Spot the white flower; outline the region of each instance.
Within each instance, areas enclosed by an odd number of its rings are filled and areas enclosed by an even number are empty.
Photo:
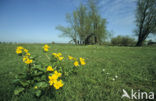
[[[105,74],[109,74],[111,73],[107,73]]]
[[[104,72],[105,70],[106,69],[101,70]]]
[[[115,77],[116,78],[118,78],[117,74]]]
[[[112,78],[113,81],[115,81],[115,78]]]

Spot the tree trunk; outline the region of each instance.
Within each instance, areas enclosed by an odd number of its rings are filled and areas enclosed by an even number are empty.
[[[141,39],[139,39],[136,45],[137,46],[142,46],[143,40]]]
[[[137,46],[142,46],[144,41],[147,37],[149,34],[148,30],[146,30],[144,34],[140,35],[139,36],[138,41],[136,45]]]

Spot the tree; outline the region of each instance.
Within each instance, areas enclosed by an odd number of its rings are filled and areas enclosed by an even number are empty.
[[[156,32],[156,0],[138,0],[137,3],[136,18],[136,26],[137,24],[136,34],[138,37],[138,41],[136,45],[137,46],[142,46],[143,42],[147,37],[150,34],[155,34]]]
[[[106,39],[106,19],[101,18],[101,17],[98,13],[98,11],[97,6],[95,0],[89,0],[87,6],[86,6],[81,3],[79,7],[75,10],[74,10],[72,14],[67,14],[66,17],[68,24],[69,22],[69,27],[63,27],[58,26],[57,29],[63,32],[63,36],[65,36],[69,37],[73,39],[76,39],[75,44],[77,40],[78,41],[81,43],[86,44],[95,43],[99,43],[103,41],[103,39]]]
[[[79,43],[77,41],[77,33],[72,29],[74,28],[66,27],[60,25],[56,27],[56,29],[61,31],[62,33],[63,34],[59,36],[62,37],[66,37],[71,38],[71,42],[72,40],[75,44]]]

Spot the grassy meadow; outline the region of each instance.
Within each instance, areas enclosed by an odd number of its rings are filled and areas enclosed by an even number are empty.
[[[51,55],[51,52],[60,52],[66,57],[69,55],[76,57],[82,57],[86,59],[86,65],[80,68],[77,74],[70,77],[64,83],[63,88],[57,91],[55,97],[45,96],[40,97],[39,99],[35,97],[29,92],[22,93],[20,96],[13,96],[13,92],[15,88],[12,82],[15,78],[15,75],[19,73],[24,70],[23,69],[24,64],[21,59],[16,53],[16,46],[22,46],[28,49],[32,55],[40,55],[40,62],[46,62],[47,60],[43,53],[42,48],[43,44],[0,44],[0,101],[59,101],[125,101],[129,99],[121,99],[121,95],[123,94],[122,89],[127,89],[125,90],[130,91],[131,89],[149,92],[152,91],[156,93],[156,47],[127,47],[105,46],[92,45],[84,46],[79,46],[64,44],[49,44],[50,48],[49,55]]]

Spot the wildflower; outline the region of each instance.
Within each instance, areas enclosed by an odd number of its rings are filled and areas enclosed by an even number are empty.
[[[60,61],[64,59],[64,57],[58,57],[58,58]]]
[[[106,69],[101,70],[104,72],[105,70]]]
[[[58,53],[58,56],[62,56],[62,53]]]
[[[68,56],[69,60],[72,60],[74,58],[72,56]]]
[[[55,89],[60,89],[58,88],[63,87],[64,83],[63,85],[62,80],[58,80],[60,81],[56,81],[54,84]]]
[[[44,48],[48,48],[50,47],[46,44],[45,43]]]
[[[22,50],[17,49],[16,52],[17,54],[21,54],[22,52]]]
[[[22,46],[18,46],[17,49],[21,50],[24,49]]]
[[[74,67],[75,65],[76,67],[80,65],[79,64],[78,61],[75,61],[74,63]]]
[[[19,46],[16,48],[16,52],[17,54],[21,54],[22,53],[22,49],[25,49],[21,46]]]
[[[27,58],[25,62],[27,64],[31,64],[32,62],[32,60],[28,58]]]
[[[85,64],[85,59],[81,58],[80,57],[80,61],[81,65],[85,65],[86,63]]]
[[[25,51],[23,52],[28,53],[28,50],[26,49],[23,50]]]
[[[28,58],[28,56],[24,56],[23,58],[23,62],[25,62]]]
[[[43,48],[46,53],[49,49],[49,47],[46,43],[43,47]]]
[[[117,74],[115,77],[116,78],[118,78]]]
[[[27,57],[28,56],[32,55],[30,53],[26,53]]]
[[[35,86],[34,89],[37,89],[39,87]]]
[[[59,77],[61,77],[62,74],[57,72],[58,71],[54,71],[54,74],[58,76]]]
[[[48,48],[44,48],[45,53],[46,52],[49,51]]]
[[[53,66],[48,66],[47,69],[47,71],[53,71],[55,70],[51,67]]]
[[[112,78],[113,81],[115,81],[115,78]]]
[[[53,56],[57,58],[57,53],[52,53]]]
[[[105,74],[109,74],[111,73],[107,73]]]
[[[51,75],[53,76],[48,76],[49,80],[49,83],[51,87],[57,80],[58,78],[59,77],[55,74]]]

